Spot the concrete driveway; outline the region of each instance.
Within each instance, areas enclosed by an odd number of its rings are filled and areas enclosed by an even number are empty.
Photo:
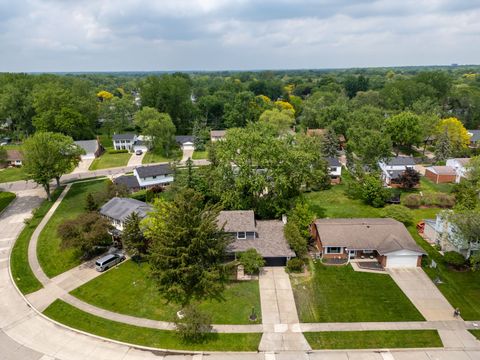
[[[134,152],[131,156],[128,162],[127,166],[132,167],[142,166],[142,161],[144,157],[146,154],[146,152],[144,152],[140,155],[136,155]]]
[[[86,160],[81,160],[78,165],[72,172],[71,174],[83,173],[89,171],[89,168],[92,163],[95,160],[93,159],[84,159]]]
[[[437,321],[454,320],[453,314],[454,310],[453,308],[421,268],[408,268],[404,269],[389,269],[387,270],[391,277],[425,318],[428,321]]]
[[[183,155],[182,156],[181,162],[185,162],[189,159],[187,158],[192,158],[194,150],[194,148],[190,146],[187,146],[182,148]]]

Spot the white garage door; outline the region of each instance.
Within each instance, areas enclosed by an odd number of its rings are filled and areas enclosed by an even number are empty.
[[[388,255],[387,258],[387,262],[386,267],[389,268],[414,267],[418,266],[417,265],[417,261],[418,257],[417,255]]]
[[[182,147],[183,150],[188,151],[194,151],[194,145],[185,145],[185,143]]]

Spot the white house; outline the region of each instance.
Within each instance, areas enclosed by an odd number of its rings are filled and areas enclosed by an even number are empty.
[[[155,186],[166,186],[174,181],[174,170],[167,164],[160,164],[162,165],[141,166],[134,169],[134,174],[138,181],[139,185],[142,189],[146,189]]]
[[[384,185],[388,186],[395,182],[399,177],[402,174],[408,169],[414,169],[415,163],[413,157],[405,156],[398,156],[385,161],[380,161],[378,164],[381,170],[382,174],[382,178]]]
[[[455,183],[460,183],[461,180],[467,176],[467,171],[466,167],[468,163],[471,160],[468,158],[453,158],[451,159],[447,159],[446,164],[446,166],[453,168],[456,174]]]
[[[135,199],[129,198],[123,198],[115,197],[110,200],[104,205],[100,209],[100,214],[109,219],[112,225],[119,231],[123,231],[125,221],[134,211],[141,219],[147,216],[148,212],[152,211],[152,207],[144,202]]]
[[[226,135],[226,130],[211,130],[210,133],[211,142],[215,142],[220,140],[224,140]]]
[[[134,143],[137,141],[137,135],[131,133],[128,133],[124,134],[114,134],[112,138],[113,142],[114,149],[117,150],[125,150],[132,151]]]
[[[182,150],[194,150],[194,144],[195,140],[194,136],[190,135],[178,135],[180,136],[175,136],[175,141],[176,139],[177,144],[179,144]]]
[[[331,180],[332,183],[340,183],[340,181],[342,170],[342,166],[338,159],[333,157],[329,157],[325,159],[328,163],[329,173]]]
[[[87,160],[94,159],[99,156],[102,152],[102,148],[98,141],[99,140],[81,140],[79,141],[75,141],[75,144],[81,148],[85,151],[85,154],[81,155],[81,160]]]
[[[138,150],[142,150],[140,151],[145,152],[149,151],[150,141],[150,137],[148,136],[142,135],[138,135],[134,143],[133,144],[132,151],[134,152]]]
[[[24,157],[22,152],[18,150],[6,150],[7,155],[6,157],[6,161],[7,165],[17,167],[22,166]]]

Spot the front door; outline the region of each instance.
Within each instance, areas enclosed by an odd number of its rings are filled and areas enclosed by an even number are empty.
[[[349,250],[349,259],[354,259],[355,257],[355,252],[356,254],[355,250]]]

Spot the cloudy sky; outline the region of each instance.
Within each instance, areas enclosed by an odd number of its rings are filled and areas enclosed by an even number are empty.
[[[326,68],[377,66],[446,64],[454,63],[467,64],[480,63],[480,0],[203,0],[0,0],[0,71],[109,71],[132,70],[189,70]]]

